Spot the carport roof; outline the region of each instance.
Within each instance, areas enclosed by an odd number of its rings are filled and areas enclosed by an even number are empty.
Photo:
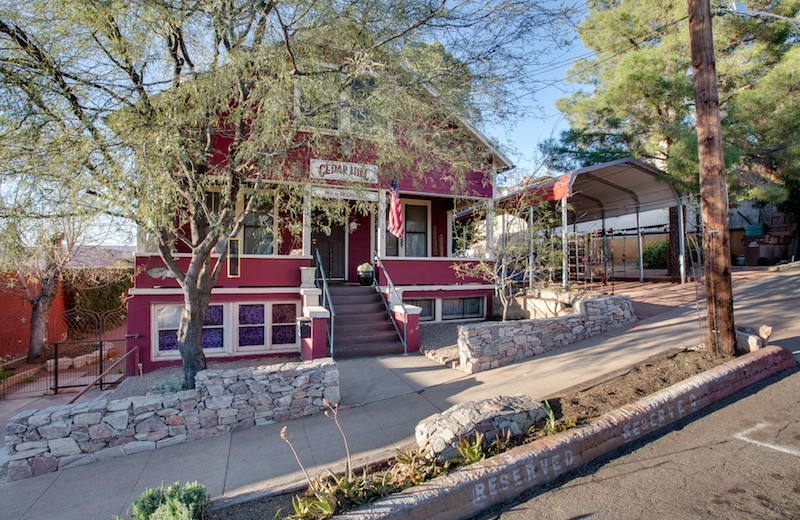
[[[574,209],[571,213],[569,223],[583,222],[619,216],[657,209],[679,205],[679,193],[666,181],[664,172],[642,161],[632,158],[626,158],[574,170],[556,178],[530,186],[501,198],[498,202],[500,206],[522,200],[528,196],[536,197],[536,200],[556,201],[567,197],[569,203]]]

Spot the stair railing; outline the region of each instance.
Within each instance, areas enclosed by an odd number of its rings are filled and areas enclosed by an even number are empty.
[[[378,273],[373,278],[373,284],[378,292],[381,296],[381,300],[384,304],[389,315],[390,320],[394,327],[403,345],[403,355],[407,357],[407,310],[405,305],[399,295],[385,267],[382,263],[379,257],[375,256],[375,265],[383,274],[386,280],[386,285],[388,289],[387,294],[387,298],[384,299],[381,290]],[[392,312],[390,302],[393,300],[399,302],[398,304],[403,310],[404,317],[403,322],[403,329],[402,333],[397,325]]]
[[[334,337],[335,311],[330,292],[327,279],[321,257],[319,249],[315,248],[316,261],[315,284],[317,287],[322,289],[322,299],[321,306],[329,310],[330,314],[330,318],[327,325],[327,337],[330,348],[331,358],[334,358]]]

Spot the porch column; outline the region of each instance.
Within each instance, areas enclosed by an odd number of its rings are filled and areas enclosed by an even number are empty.
[[[487,259],[491,260],[495,260],[494,249],[493,224],[494,218],[494,199],[487,202],[486,219],[486,249]]]
[[[305,318],[310,319],[310,337],[301,338],[301,360],[306,361],[327,357],[327,324],[330,314],[328,310],[319,306],[308,306],[303,309],[303,314]]]
[[[679,246],[679,269],[681,284],[686,284],[686,267],[685,258],[686,254],[685,247],[685,232],[684,207],[682,197],[679,197],[678,202],[678,224]]]
[[[311,199],[312,195],[309,186],[306,186],[304,193],[303,210],[303,218],[302,241],[303,255],[308,256],[312,256],[311,245],[312,240],[311,235],[312,201]]]
[[[639,281],[640,283],[644,282],[644,269],[643,262],[644,264],[643,253],[643,240],[641,227],[640,222],[640,210],[638,205],[636,208],[636,217],[637,239],[637,243],[639,262]]]
[[[377,256],[381,258],[386,257],[386,229],[387,225],[386,221],[387,205],[386,201],[387,197],[387,190],[378,190],[378,214],[376,235],[376,246]],[[371,263],[374,259],[370,259]]]
[[[448,258],[453,258],[453,244],[454,224],[454,220],[455,210],[449,210],[446,212],[447,218],[446,243],[446,254]]]
[[[561,201],[562,225],[562,288],[567,291],[569,282],[568,279],[568,224],[567,203],[567,199],[565,196]]]

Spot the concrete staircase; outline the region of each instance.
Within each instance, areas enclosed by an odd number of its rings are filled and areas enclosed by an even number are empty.
[[[403,346],[390,319],[380,296],[372,286],[330,285],[330,292],[336,315],[334,326],[334,358],[361,357],[403,353]]]

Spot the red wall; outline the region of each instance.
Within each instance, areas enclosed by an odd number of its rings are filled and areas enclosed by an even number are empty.
[[[371,256],[370,217],[362,215],[352,215],[349,222],[356,222],[358,226],[348,237],[348,256],[347,279],[352,282],[357,280],[357,266],[365,262],[372,262]]]
[[[395,285],[437,285],[479,283],[491,283],[479,277],[469,277],[459,278],[451,266],[456,263],[475,263],[456,259],[431,261],[424,258],[418,259],[405,259],[401,260],[391,259],[381,260],[394,284]],[[385,284],[385,279],[381,272],[380,284]]]
[[[22,290],[15,286],[9,286],[8,276],[0,276],[0,356],[27,354],[30,338],[30,328],[31,306]],[[48,342],[60,341],[66,337],[66,323],[61,318],[65,311],[65,303],[63,291],[60,286],[51,307],[48,329]]]
[[[240,278],[228,278],[226,265],[222,271],[214,287],[298,287],[300,283],[300,267],[307,267],[311,265],[311,259],[306,257],[288,256],[284,257],[258,258],[240,257]],[[137,256],[135,288],[153,288],[160,287],[175,288],[179,287],[176,279],[170,278],[163,279],[151,276],[148,271],[155,268],[161,268],[165,265],[159,256]],[[187,268],[190,258],[181,256],[178,260],[178,265],[183,269]]]

